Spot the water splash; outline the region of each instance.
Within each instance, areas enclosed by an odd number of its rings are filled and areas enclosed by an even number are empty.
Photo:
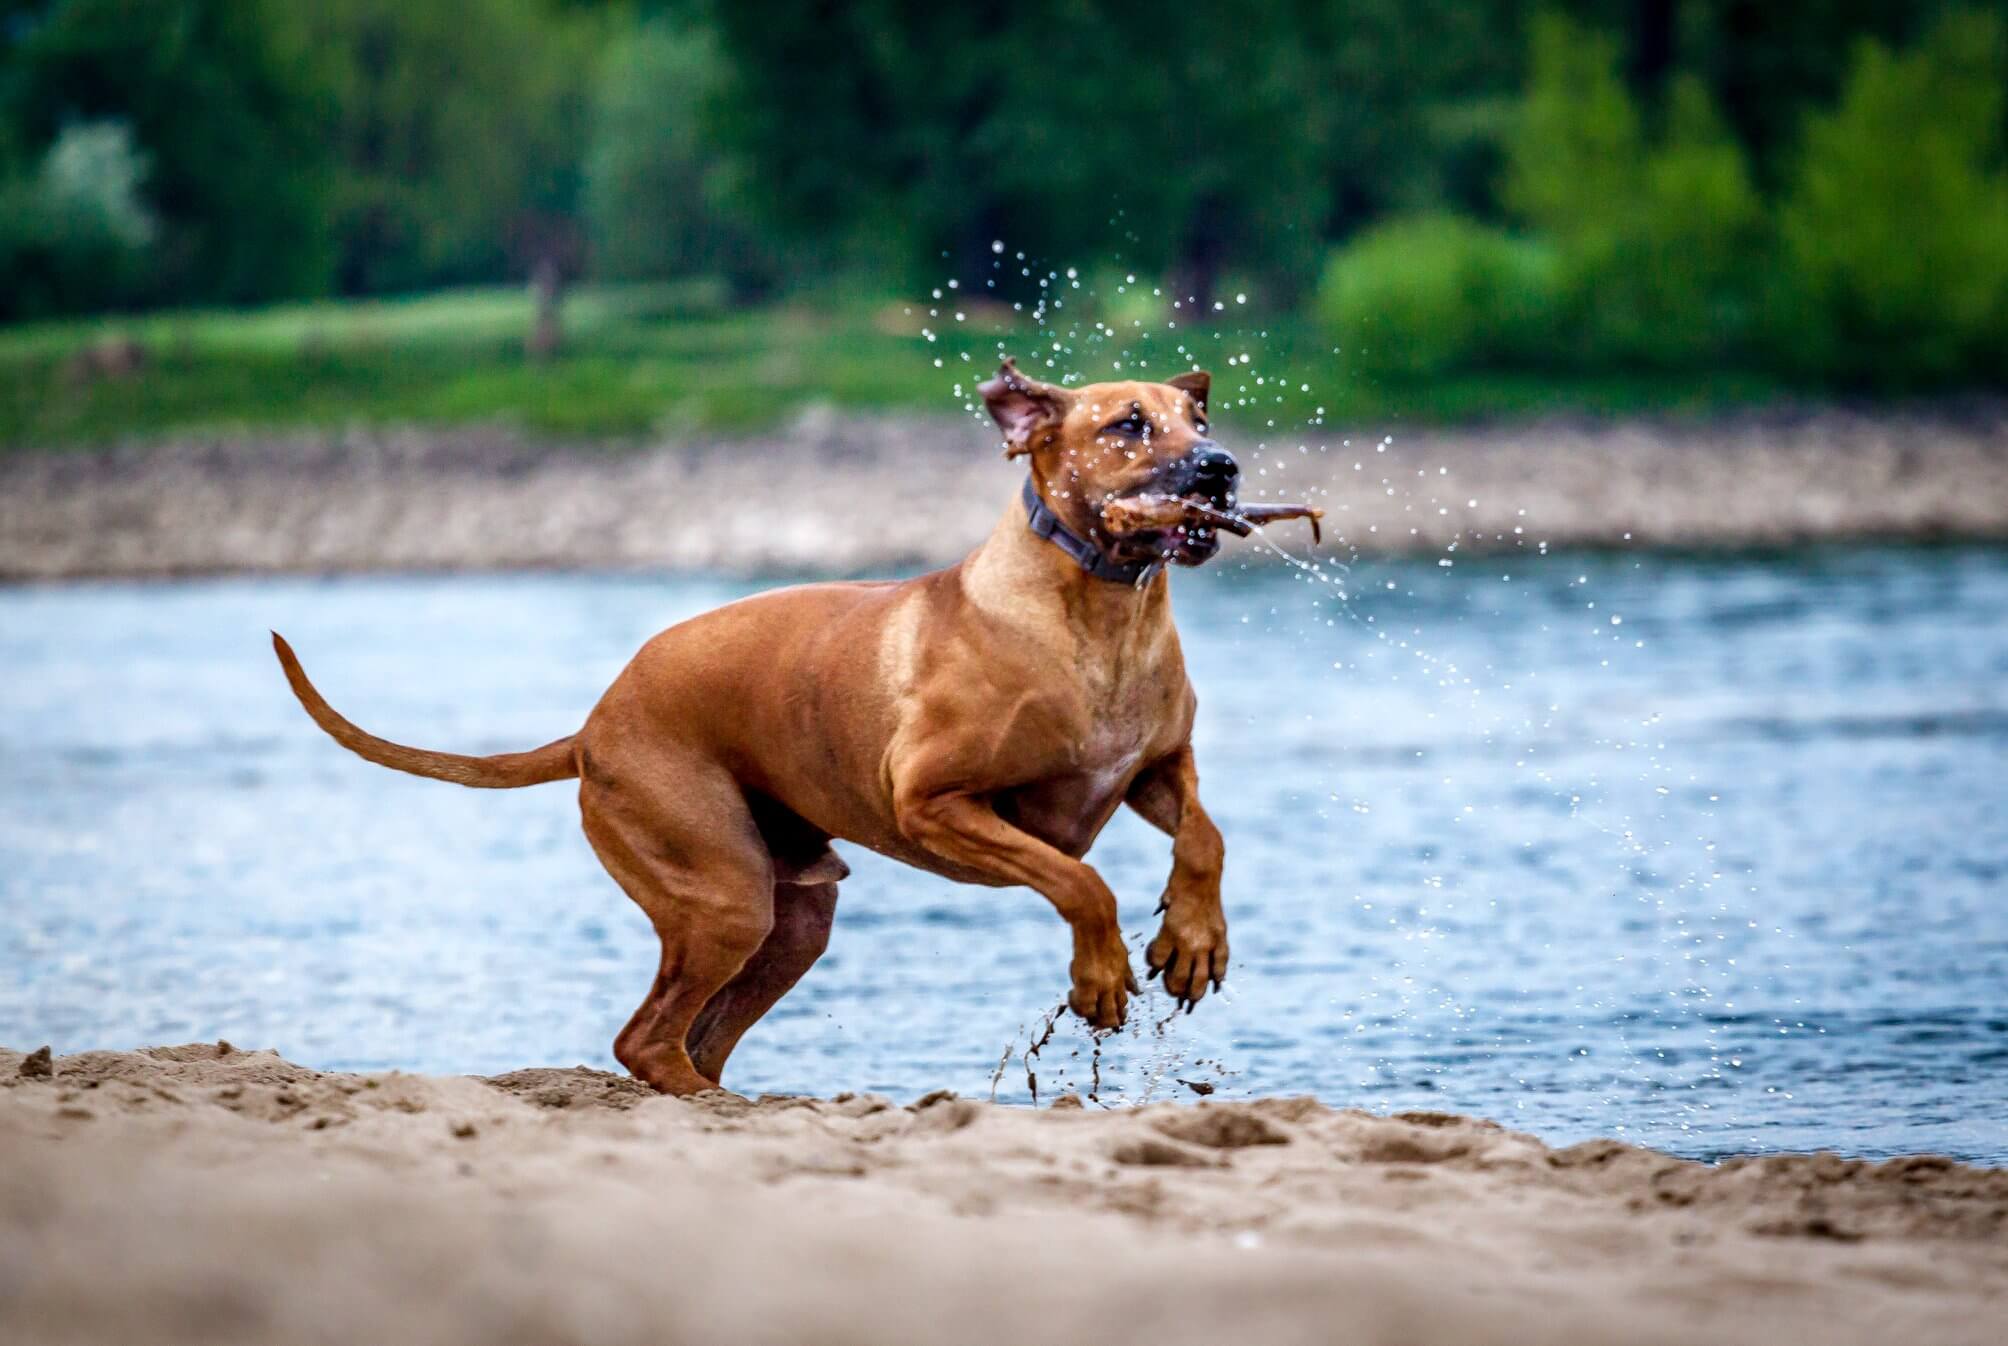
[[[1361,578],[1373,565],[1344,527],[1344,504],[1316,486],[1299,494],[1323,498],[1342,557],[1293,554],[1257,529],[1250,545],[1306,584],[1312,618],[1304,646],[1343,624],[1368,632],[1375,646],[1427,682],[1438,696],[1431,719],[1455,720],[1486,751],[1505,751],[1573,822],[1603,839],[1615,854],[1605,898],[1616,921],[1623,905],[1646,910],[1659,929],[1659,952],[1639,973],[1661,984],[1665,1003],[1650,1014],[1696,1017],[1706,1024],[1707,1060],[1685,1086],[1699,1095],[1733,1065],[1708,1015],[1733,1007],[1738,965],[1759,927],[1747,912],[1760,896],[1754,883],[1732,904],[1710,836],[1669,837],[1665,809],[1640,812],[1625,790],[1640,785],[1660,800],[1699,781],[1666,740],[1659,715],[1643,710],[1636,737],[1589,736],[1588,745],[1640,764],[1628,782],[1570,773],[1553,757],[1572,710],[1556,700],[1516,714],[1492,706],[1542,683],[1538,667],[1464,669],[1431,653],[1430,632],[1394,604],[1406,596],[1391,578],[1362,611]],[[1287,481],[1291,461],[1353,449],[1352,438],[1333,435],[1313,381],[1301,366],[1284,375],[1273,366],[1269,329],[1234,325],[1222,300],[1203,313],[1193,295],[1175,295],[1117,262],[1097,273],[1039,263],[997,241],[982,276],[951,278],[932,294],[1006,293],[1017,324],[994,337],[996,358],[1017,353],[1021,366],[1063,386],[1194,368],[1210,361],[1217,370],[1213,410],[1231,433],[1253,431],[1253,447],[1236,446],[1245,464],[1244,489],[1264,498]],[[1508,875],[1465,873],[1430,876],[1423,895],[1378,894],[1405,912],[1387,930],[1397,949],[1385,978],[1356,992],[1357,1014],[1394,1025],[1417,1021],[1425,1007],[1455,1023],[1482,1025],[1487,1006],[1442,976],[1443,918],[1457,914],[1460,892],[1495,906]],[[1498,555],[1503,591],[1524,594],[1569,563],[1517,522],[1510,535],[1455,532],[1436,562],[1444,582],[1456,583],[1458,561],[1489,567]],[[1448,467],[1398,470],[1394,436],[1387,433],[1354,461],[1363,486],[1443,520],[1458,504]],[[1599,612],[1586,570],[1570,581],[1609,648],[1595,655],[1600,668],[1616,657],[1646,657],[1647,637],[1626,632],[1623,612]],[[1151,1098],[1182,1058],[1167,1024],[1158,1024],[1140,1061],[1125,1067],[1136,1097]],[[1637,1012],[1595,996],[1576,1001],[1565,988],[1523,988],[1551,996],[1583,1024]],[[1658,1078],[1664,1060],[1645,1061],[1621,1031],[1625,1054],[1612,1075]],[[965,413],[987,424],[972,378],[955,380],[950,391]],[[1446,832],[1454,832],[1477,806],[1455,804],[1456,782],[1445,777]],[[1373,676],[1358,654],[1331,662],[1334,678]],[[1320,360],[1341,380],[1349,374],[1336,346]],[[1363,1062],[1361,1085],[1375,1084],[1385,1061]],[[1235,291],[1233,320],[1248,312],[1248,292]],[[1354,798],[1352,812],[1370,817],[1375,801]],[[949,321],[967,324],[967,306],[947,309]],[[1777,1025],[1786,1032],[1819,1030],[1796,1022]],[[1715,1105],[1699,1096],[1690,1106],[1703,1113]],[[1376,904],[1357,892],[1352,900],[1370,912]],[[957,363],[973,365],[973,351],[963,350]]]

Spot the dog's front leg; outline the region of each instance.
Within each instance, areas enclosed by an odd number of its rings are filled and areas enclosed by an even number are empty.
[[[1071,927],[1074,945],[1068,1006],[1096,1029],[1120,1028],[1126,1016],[1128,995],[1138,989],[1120,933],[1115,895],[1095,869],[1004,821],[985,799],[960,790],[927,791],[911,788],[895,792],[896,819],[905,837],[931,854],[1006,882],[1030,886],[1047,898]]]
[[[1173,837],[1173,866],[1160,904],[1165,920],[1146,952],[1151,977],[1163,973],[1165,988],[1190,1011],[1211,985],[1217,988],[1224,979],[1228,961],[1227,927],[1220,895],[1225,850],[1221,835],[1199,801],[1196,769],[1189,742],[1139,775],[1126,801],[1142,817]]]

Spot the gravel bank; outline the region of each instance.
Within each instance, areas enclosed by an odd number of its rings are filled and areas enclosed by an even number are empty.
[[[950,562],[979,540],[1012,495],[1019,476],[980,427],[963,420],[857,417],[820,409],[772,433],[737,440],[608,446],[541,442],[492,426],[194,438],[89,451],[15,452],[0,457],[0,579],[236,572],[615,567],[755,573],[865,572]],[[1307,499],[1327,506],[1334,545],[1381,552],[1619,545],[1732,548],[1844,539],[2008,539],[2008,402],[1869,415],[1830,408],[1699,421],[1545,422],[1346,436],[1255,443],[1228,420],[1222,438],[1243,457],[1250,498]],[[1301,549],[1301,529],[1285,527],[1278,538]]]

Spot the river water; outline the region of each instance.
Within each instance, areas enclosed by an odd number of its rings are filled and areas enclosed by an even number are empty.
[[[1224,564],[1176,577],[1176,605],[1201,708],[1197,739],[1205,798],[1227,837],[1234,965],[1225,995],[1170,1023],[1160,994],[1100,1053],[1071,1019],[1029,1064],[1044,1096],[1069,1087],[1111,1103],[1146,1098],[1310,1092],[1334,1104],[1476,1112],[1557,1142],[1616,1135],[1696,1156],[1826,1147],[1864,1156],[1923,1150],[2008,1162],[2008,552],[1851,548],[1732,559],[1612,554],[1357,563],[1349,572]],[[570,787],[480,793],[383,772],[342,753],[312,728],[285,691],[264,632],[283,629],[333,702],[383,735],[466,752],[523,748],[570,731],[632,651],[658,628],[759,586],[684,577],[549,574],[82,584],[0,590],[0,1043],[71,1050],[224,1037],[321,1067],[491,1072],[532,1064],[612,1064],[607,1048],[653,974],[654,940],[579,836]],[[1026,1100],[1025,1049],[1063,993],[1068,937],[1047,903],[1026,891],[961,888],[853,850],[830,953],[735,1055],[726,1083],[745,1092],[874,1089],[905,1099],[935,1087]],[[1095,850],[1140,949],[1169,857],[1165,839],[1124,815]]]

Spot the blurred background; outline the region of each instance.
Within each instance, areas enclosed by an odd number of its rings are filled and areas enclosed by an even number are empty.
[[[1335,357],[1348,382],[1319,389],[1333,416],[1717,405],[1806,392],[1857,396],[1994,386],[2008,370],[2008,166],[2003,165],[2004,9],[1931,0],[1598,0],[1374,0],[1250,4],[1225,15],[1168,17],[1160,5],[1030,0],[1005,12],[897,3],[410,0],[6,0],[0,11],[0,438],[49,442],[205,424],[505,418],[540,429],[595,434],[758,423],[803,400],[899,406],[941,399],[921,362],[888,358],[914,330],[885,305],[981,273],[1002,305],[1036,299],[1048,265],[1085,274],[1108,321],[1262,316],[1275,352]],[[1037,263],[986,274],[995,240]],[[109,327],[75,317],[153,314]]]
[[[1002,6],[739,0],[0,0],[0,846],[0,1042],[68,1050],[226,1037],[323,1067],[490,1071],[608,1057],[655,964],[647,924],[592,861],[567,791],[465,792],[364,767],[323,740],[287,696],[265,642],[285,630],[334,704],[384,735],[472,753],[518,749],[572,729],[640,642],[670,623],[791,576],[906,573],[963,555],[1017,494],[973,390],[1004,352],[1054,381],[1212,369],[1215,428],[1244,464],[1244,495],[1323,504],[1328,547],[1281,529],[1175,581],[1208,801],[1227,835],[1236,975],[1190,1019],[1147,997],[1128,1032],[1098,1048],[1067,1021],[1037,1063],[1022,1055],[1064,987],[1066,932],[1035,896],[960,889],[856,852],[830,954],[733,1058],[733,1088],[1029,1096],[1028,1077],[1113,1098],[1313,1092],[1335,1103],[1476,1111],[1560,1140],[1615,1134],[1696,1155],[1820,1147],[2008,1161],[2008,817],[2000,767],[2008,748],[2008,5],[1909,0],[1256,0],[1226,8],[1038,0]],[[1167,862],[1164,839],[1125,815],[1095,851],[1140,947]]]

